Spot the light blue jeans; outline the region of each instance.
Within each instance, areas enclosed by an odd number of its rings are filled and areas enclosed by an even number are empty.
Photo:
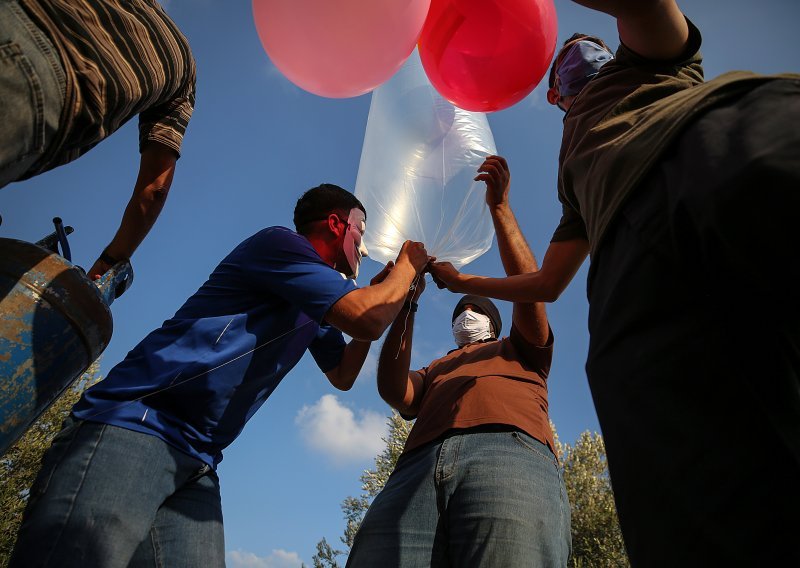
[[[206,464],[175,449],[156,437],[108,425],[73,420],[69,418],[45,455],[43,466],[33,487],[10,564],[11,568],[57,567],[94,568],[154,567],[189,568],[224,568],[224,539],[218,478]]]
[[[480,432],[455,435],[419,448],[401,458],[381,493],[376,496],[366,515],[356,536],[347,564],[351,568],[474,567],[508,568],[527,567],[566,567],[571,548],[570,510],[561,470],[550,450],[532,437],[520,432]]]
[[[0,188],[20,178],[41,158],[57,131],[64,102],[66,81],[62,63],[51,42],[28,16],[15,0],[1,0],[0,6]]]

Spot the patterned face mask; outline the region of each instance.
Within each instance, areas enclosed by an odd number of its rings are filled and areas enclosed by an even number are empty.
[[[351,279],[355,280],[357,278],[362,258],[368,255],[368,251],[363,241],[363,236],[366,229],[365,214],[360,208],[352,208],[347,221],[348,228],[343,245],[344,252],[352,273]]]
[[[453,320],[452,329],[455,343],[460,347],[476,342],[492,338],[491,325],[491,321],[489,317],[471,310],[465,310]]]
[[[601,67],[613,59],[613,55],[595,42],[587,40],[580,40],[571,46],[561,59],[556,69],[558,93],[563,97],[577,95],[585,86],[599,71]]]

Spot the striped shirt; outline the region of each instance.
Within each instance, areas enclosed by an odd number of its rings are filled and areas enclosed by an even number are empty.
[[[19,0],[22,6],[53,42],[61,59],[66,77],[65,102],[57,136],[42,158],[25,176],[29,177],[74,160],[115,131],[134,115],[139,115],[139,139],[140,151],[148,141],[160,143],[180,153],[181,142],[195,104],[195,65],[187,40],[155,0]]]

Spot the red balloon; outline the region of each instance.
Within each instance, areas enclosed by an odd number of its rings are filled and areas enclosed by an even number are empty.
[[[555,50],[557,35],[557,19],[553,0],[433,0],[419,41],[419,49],[423,67],[430,81],[440,94],[455,105],[468,111],[489,112],[506,108],[518,102],[530,93],[546,73]]]

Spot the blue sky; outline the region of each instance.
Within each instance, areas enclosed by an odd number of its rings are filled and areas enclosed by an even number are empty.
[[[347,99],[325,99],[304,92],[284,79],[262,51],[252,20],[249,0],[168,0],[165,7],[189,39],[198,64],[197,106],[189,127],[168,203],[156,227],[134,257],[135,281],[130,291],[113,306],[115,334],[102,359],[103,374],[145,335],[171,315],[237,243],[267,225],[290,225],[294,203],[303,190],[326,181],[354,189],[371,95]],[[339,505],[346,496],[359,494],[360,471],[372,466],[389,410],[376,394],[374,366],[380,342],[376,342],[355,387],[347,394],[333,390],[308,356],[292,371],[227,452],[220,467],[229,567],[284,568],[310,564],[316,542],[323,536],[336,544],[344,526]],[[34,241],[51,231],[50,219],[57,214],[76,229],[70,240],[75,263],[88,267],[115,231],[135,180],[138,165],[136,125],[134,120],[76,162],[0,191],[1,236]],[[533,251],[541,258],[560,215],[554,188],[562,115],[546,104],[541,86],[519,104],[488,116],[499,153],[507,157],[512,173],[511,201]],[[749,69],[764,73],[800,70],[800,50],[795,39],[800,7],[796,0],[730,1],[694,0],[681,6],[703,33],[707,78],[732,69]],[[572,442],[582,431],[599,429],[583,368],[588,343],[585,283],[588,261],[565,293],[548,311],[556,340],[550,387],[551,416],[563,441]],[[413,364],[421,366],[451,349],[450,314],[458,297],[429,285],[418,311]],[[578,30],[601,36],[616,46],[614,20],[563,0],[555,0],[559,21],[559,42]],[[503,274],[495,246],[465,269],[490,276]],[[362,267],[362,283],[381,268],[378,264],[367,259]],[[510,323],[510,306],[502,304],[501,314]]]

